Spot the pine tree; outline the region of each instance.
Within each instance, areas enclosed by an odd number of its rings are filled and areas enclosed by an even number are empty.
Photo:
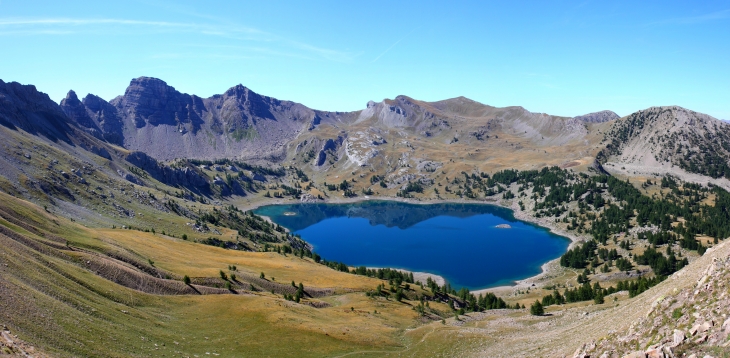
[[[530,312],[531,314],[536,316],[540,316],[544,314],[544,308],[542,304],[538,301],[536,299],[535,303],[532,304],[530,308]]]

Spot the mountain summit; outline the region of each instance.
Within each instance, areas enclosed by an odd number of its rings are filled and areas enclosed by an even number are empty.
[[[149,77],[139,77],[131,81],[124,94],[108,102],[96,96],[90,94],[80,103],[72,90],[60,106],[68,116],[93,133],[100,129],[105,138],[128,149],[142,151],[162,160],[177,158],[250,157],[264,158],[280,156],[282,147],[299,133],[315,124],[317,115],[314,111],[300,104],[262,96],[241,85],[234,86],[222,94],[204,98],[179,92],[162,80]]]

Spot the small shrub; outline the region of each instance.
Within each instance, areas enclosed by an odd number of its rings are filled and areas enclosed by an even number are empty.
[[[190,285],[191,281],[190,277],[186,275],[183,277],[183,281],[185,285]]]

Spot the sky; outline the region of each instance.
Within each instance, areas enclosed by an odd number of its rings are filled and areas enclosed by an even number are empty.
[[[433,101],[462,96],[496,107],[519,105],[533,112],[572,116],[608,109],[623,116],[652,106],[677,105],[730,121],[730,1],[712,1],[342,1],[70,1],[0,0],[0,80],[32,84],[58,102],[73,88],[81,98],[90,92],[108,100],[123,94],[131,79],[142,76],[158,77],[182,92],[208,98],[240,83],[263,95],[299,102],[317,110],[348,111],[363,109],[368,101],[406,95],[419,100]]]

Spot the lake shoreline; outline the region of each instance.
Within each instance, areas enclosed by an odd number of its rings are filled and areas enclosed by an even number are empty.
[[[514,219],[522,221],[536,225],[556,235],[566,238],[571,241],[566,251],[573,248],[579,242],[585,241],[586,238],[579,237],[560,228],[545,218],[537,218],[522,210],[514,199],[507,200],[494,198],[488,198],[480,200],[450,199],[418,200],[395,197],[367,196],[366,197],[344,198],[331,198],[327,200],[313,202],[312,204],[320,203],[327,204],[346,204],[370,201],[386,201],[425,205],[434,204],[474,204],[491,205],[511,210]],[[476,295],[487,293],[512,294],[518,290],[539,287],[545,282],[564,273],[565,269],[559,265],[559,257],[541,265],[541,273],[515,281],[511,284],[479,289],[471,291]],[[287,205],[305,203],[295,200],[278,199],[276,200],[249,203],[241,210],[254,210],[261,207],[271,205]],[[428,276],[442,280],[442,284],[448,282],[441,276],[426,272],[417,272],[426,276],[422,279]],[[413,272],[415,279],[416,272],[403,269],[397,269],[406,272]],[[268,221],[273,222],[268,216],[261,216]]]

